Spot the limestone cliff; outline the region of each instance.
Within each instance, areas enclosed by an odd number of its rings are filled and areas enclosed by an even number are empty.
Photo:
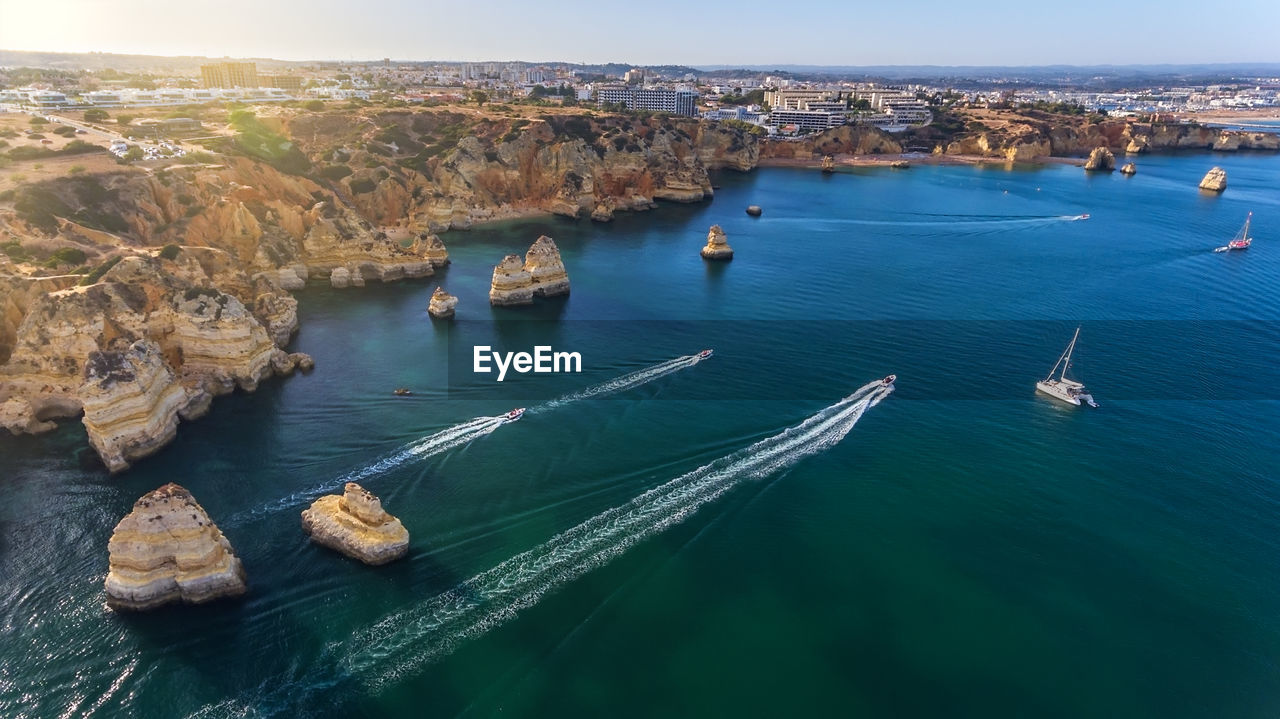
[[[209,395],[200,389],[186,390],[176,382],[172,370],[164,363],[159,346],[149,340],[140,340],[124,350],[90,352],[85,369],[85,381],[77,392],[84,409],[83,421],[90,442],[110,471],[117,472],[127,468],[130,462],[155,452],[175,436],[180,412],[190,413],[208,405]]]
[[[172,602],[199,603],[243,594],[247,588],[244,570],[228,541],[188,490],[171,482],[145,495],[134,504],[132,511],[117,524],[108,543],[109,569],[105,582],[107,603],[115,609],[147,610]]]
[[[1192,149],[1229,151],[1246,150],[1280,151],[1280,135],[1212,128],[1190,123],[1164,122],[1154,123],[1059,114],[1030,109],[968,109],[944,112],[932,125],[907,131],[899,138],[905,146],[920,149],[932,147],[937,154],[981,156],[1016,161],[1032,161],[1050,157],[1085,157],[1101,146],[1113,153],[1132,154]]]
[[[301,514],[303,530],[309,535],[312,541],[370,565],[382,565],[407,554],[409,535],[400,520],[385,512],[378,498],[355,483],[350,482],[345,485],[343,495],[327,495],[320,498]]]
[[[828,155],[856,155],[897,154],[903,151],[902,146],[889,134],[874,127],[859,125],[846,125],[794,139],[769,139],[760,150],[760,157],[766,159],[815,159]]]
[[[467,228],[478,222],[539,212],[607,220],[615,211],[651,209],[656,200],[699,201],[713,194],[707,171],[722,168],[749,170],[757,164],[760,144],[755,135],[724,125],[685,118],[602,115],[568,112],[511,118],[458,109],[427,109],[411,111],[374,111],[355,113],[299,114],[288,119],[289,132],[313,161],[337,163],[354,171],[334,185],[358,213],[376,226],[396,226],[416,232]]]
[[[733,252],[727,241],[726,235],[720,225],[712,225],[708,233],[706,245],[701,249],[700,254],[704,259],[717,260],[732,260]]]
[[[296,302],[266,278],[251,279],[224,263],[225,252],[198,249],[166,258],[146,254],[123,257],[95,283],[47,292],[32,301],[17,329],[9,361],[0,368],[0,416],[10,431],[47,430],[47,420],[85,412],[84,422],[90,441],[112,472],[125,468],[131,460],[154,451],[172,438],[178,415],[189,420],[202,414],[210,397],[239,389],[251,390],[275,371],[292,372],[293,364],[276,359],[278,340],[287,340],[297,326]],[[233,293],[252,300],[254,310]]]

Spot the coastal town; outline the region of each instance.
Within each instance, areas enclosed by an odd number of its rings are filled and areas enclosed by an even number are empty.
[[[1191,121],[1280,116],[1280,77],[1253,76],[1224,78],[1212,83],[1117,86],[1096,90],[1097,78],[1060,78],[976,77],[959,80],[900,81],[838,73],[757,72],[746,70],[700,70],[688,67],[579,66],[565,63],[486,62],[482,63],[405,63],[388,60],[359,63],[298,63],[267,69],[252,61],[216,61],[165,68],[161,58],[145,71],[0,68],[0,110],[12,112],[123,111],[153,108],[175,108],[212,103],[340,105],[432,106],[458,104],[512,103],[660,113],[746,123],[769,135],[798,136],[848,124],[870,126],[894,133],[929,124],[941,109],[1028,107],[1102,116]],[[151,130],[170,129],[192,121],[179,115],[152,122]]]

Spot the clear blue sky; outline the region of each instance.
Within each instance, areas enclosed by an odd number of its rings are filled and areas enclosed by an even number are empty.
[[[1016,1],[960,2],[954,0],[876,1],[805,0],[800,2],[741,0],[614,2],[579,0],[219,0],[210,3],[179,0],[0,0],[0,49],[314,59],[557,60],[594,63],[612,61],[639,64],[821,64],[832,65],[943,64],[1003,65],[1144,63],[1280,62],[1280,0],[1129,0]]]

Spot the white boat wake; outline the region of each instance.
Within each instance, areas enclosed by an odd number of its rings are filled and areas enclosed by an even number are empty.
[[[894,389],[876,381],[791,428],[710,463],[648,491],[625,504],[602,513],[416,607],[397,612],[331,650],[350,675],[366,686],[381,687],[452,651],[456,645],[496,627],[537,602],[544,594],[602,565],[644,540],[682,521],[744,480],[764,477],[840,442],[866,412]]]
[[[292,493],[269,503],[235,514],[222,523],[226,526],[234,526],[258,516],[270,514],[308,503],[321,494],[341,488],[346,482],[358,482],[384,473],[411,461],[426,459],[470,442],[480,437],[491,433],[507,422],[507,415],[477,417],[416,440],[399,450],[367,466],[347,473],[335,479]]]
[[[333,479],[287,495],[269,503],[232,515],[221,525],[234,526],[256,517],[270,514],[307,504],[321,494],[334,491],[348,482],[359,482],[385,473],[412,461],[421,461],[463,445],[493,432],[508,421],[508,416],[504,415],[477,417],[416,440],[376,462]],[[697,364],[702,359],[696,354],[665,361],[528,409],[526,413],[530,414],[555,408],[575,401],[603,396],[635,388]]]
[[[637,387],[698,364],[703,359],[697,354],[675,358],[619,377],[580,391],[569,394],[529,409],[533,413],[549,410],[574,401],[594,398],[624,391]]]
[[[840,442],[866,412],[894,390],[878,380],[806,419],[802,423],[678,477],[564,531],[540,545],[507,560],[445,592],[390,615],[343,640],[330,643],[314,667],[299,674],[265,682],[249,696],[204,707],[192,717],[240,715],[250,708],[287,713],[289,704],[308,700],[307,695],[347,682],[376,692],[452,652],[458,645],[504,623],[535,604],[548,593],[609,562],[633,546],[683,521],[745,480],[763,478]],[[339,676],[329,674],[336,667]]]

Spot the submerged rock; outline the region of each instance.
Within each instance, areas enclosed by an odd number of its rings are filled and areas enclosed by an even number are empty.
[[[147,610],[172,602],[201,603],[224,597],[239,596],[247,590],[244,571],[230,544],[187,489],[173,483],[169,483],[143,496],[117,525],[109,541],[109,570],[105,583],[108,604],[115,609]]]
[[[428,312],[431,317],[442,319],[446,319],[454,317],[458,298],[450,294],[441,287],[437,287],[433,293],[429,303]]]
[[[1202,189],[1217,192],[1221,192],[1225,190],[1227,185],[1227,178],[1225,170],[1215,166],[1206,174],[1199,184],[1199,188]]]
[[[326,495],[315,501],[310,508],[302,512],[302,526],[313,542],[340,552],[345,555],[371,565],[382,565],[407,554],[409,534],[401,522],[383,509],[378,498],[355,483],[349,482],[345,485],[343,495]]]
[[[727,242],[726,234],[719,225],[712,225],[707,236],[707,243],[701,250],[700,254],[704,259],[717,260],[731,260],[733,256],[733,250]]]
[[[1121,174],[1132,175],[1136,173],[1136,166],[1133,162],[1129,162],[1123,166],[1120,170]]]
[[[1108,148],[1099,146],[1095,148],[1090,154],[1084,166],[1085,171],[1113,171],[1115,168],[1115,160],[1114,155]]]

